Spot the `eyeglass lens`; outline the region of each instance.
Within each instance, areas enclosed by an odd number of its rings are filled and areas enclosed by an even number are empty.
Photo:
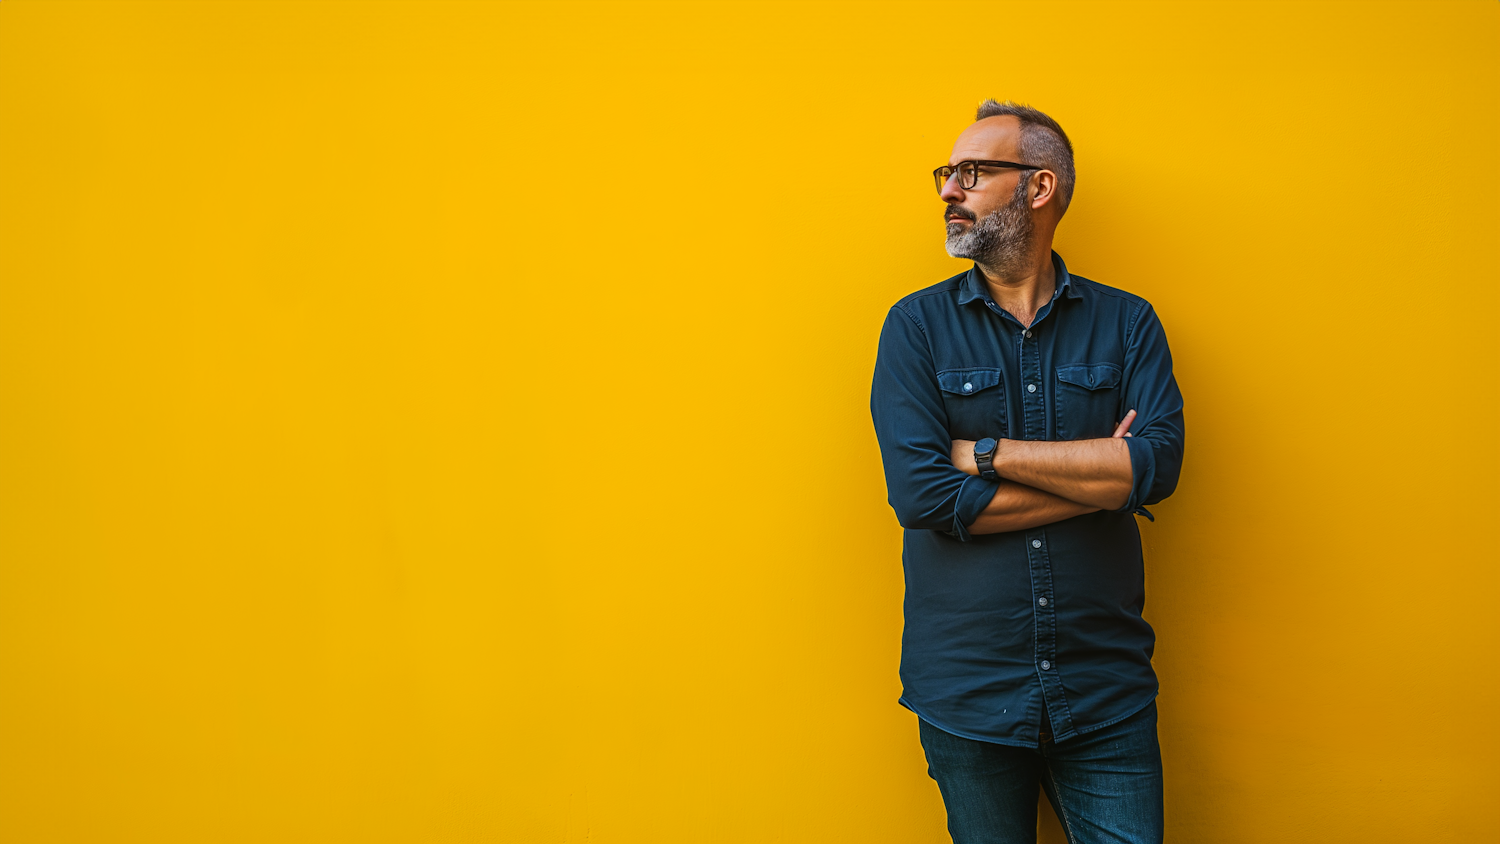
[[[978,166],[970,162],[963,162],[957,168],[946,166],[939,168],[935,173],[936,188],[939,192],[943,190],[948,180],[954,172],[958,173],[959,188],[966,190],[974,188],[977,183],[978,171]]]

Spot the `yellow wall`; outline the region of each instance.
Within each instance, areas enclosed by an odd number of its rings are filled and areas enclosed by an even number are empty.
[[[1074,270],[1152,299],[1170,334],[1188,407],[1189,447],[1180,489],[1145,530],[1172,839],[1208,842],[1500,841],[1497,630],[1500,2],[1273,4],[54,4],[0,3],[0,840],[8,842],[945,842],[910,713],[898,707],[899,530],[888,507],[866,404],[878,327],[893,300],[963,268],[945,255],[930,176],[982,97],[1017,97],[1052,112],[1076,140],[1080,187],[1057,246]]]

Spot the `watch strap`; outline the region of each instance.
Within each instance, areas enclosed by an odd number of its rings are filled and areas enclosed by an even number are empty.
[[[981,451],[976,443],[974,455],[980,477],[989,481],[996,481],[1000,479],[994,469],[993,460],[999,444],[993,439],[985,438],[991,444],[987,450]]]

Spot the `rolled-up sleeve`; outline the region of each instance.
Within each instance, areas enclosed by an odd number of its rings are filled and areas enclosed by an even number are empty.
[[[904,528],[943,531],[964,542],[971,538],[968,529],[998,491],[998,484],[967,474],[951,465],[951,437],[927,337],[915,319],[898,305],[890,310],[881,334],[871,396],[871,411],[883,461],[890,505]]]
[[[1130,330],[1124,355],[1125,409],[1136,409],[1137,416],[1126,442],[1131,460],[1133,480],[1130,496],[1120,511],[1139,511],[1143,506],[1157,503],[1172,494],[1178,484],[1184,449],[1183,399],[1172,371],[1172,360],[1163,328],[1152,307],[1144,302]]]

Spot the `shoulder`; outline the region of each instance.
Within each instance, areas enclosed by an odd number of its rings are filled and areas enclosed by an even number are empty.
[[[1111,304],[1132,309],[1143,307],[1150,307],[1149,302],[1142,297],[1122,289],[1110,286],[1079,275],[1073,274],[1070,281],[1084,298],[1093,299],[1098,304]]]
[[[956,275],[930,286],[908,294],[894,304],[891,310],[903,312],[919,324],[925,323],[923,316],[930,314],[933,310],[956,307],[961,284],[968,272]]]
[[[1152,313],[1152,306],[1145,298],[1122,289],[1110,286],[1076,274],[1071,276],[1071,283],[1075,288],[1080,299],[1089,305],[1099,315],[1113,313],[1124,319],[1131,329],[1143,316]]]

